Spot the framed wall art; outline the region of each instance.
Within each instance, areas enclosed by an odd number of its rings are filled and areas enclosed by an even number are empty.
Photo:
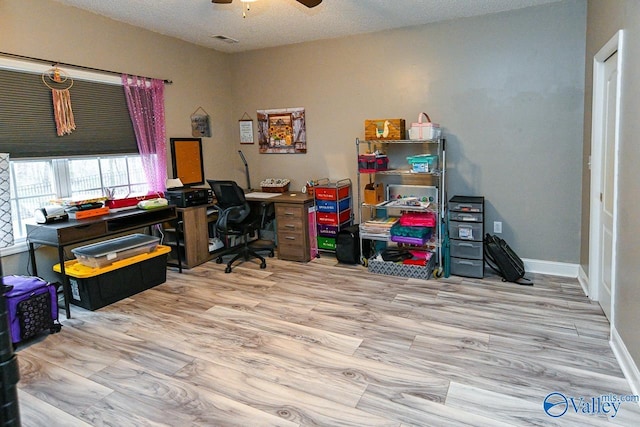
[[[210,115],[201,107],[197,107],[199,108],[190,116],[191,121],[192,135],[194,137],[211,137]]]
[[[239,121],[240,141],[241,144],[254,144],[253,126],[253,121],[249,115],[245,112],[243,116]]]
[[[259,152],[265,154],[293,154],[306,153],[307,149],[305,116],[305,112],[304,108],[287,108],[285,109],[257,110]]]

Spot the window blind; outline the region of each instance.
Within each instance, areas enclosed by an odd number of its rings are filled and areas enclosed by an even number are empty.
[[[118,85],[80,80],[75,79],[70,90],[71,103],[77,129],[70,134],[57,137],[53,110],[51,90],[43,83],[41,74],[0,69],[0,152],[10,153],[11,158],[50,157],[65,157],[77,155],[100,155],[134,153],[138,152],[134,131],[128,111],[123,88]]]

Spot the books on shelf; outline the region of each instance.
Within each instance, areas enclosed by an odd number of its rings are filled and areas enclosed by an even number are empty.
[[[380,237],[386,237],[390,236],[390,230],[393,225],[396,224],[399,218],[397,217],[387,217],[383,218],[378,218],[366,221],[360,225],[361,234],[363,234],[371,236],[376,235]]]

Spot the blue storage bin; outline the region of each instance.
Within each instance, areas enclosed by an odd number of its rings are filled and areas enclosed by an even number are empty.
[[[337,202],[336,201],[320,200],[316,200],[318,211],[323,212],[327,212],[336,213],[339,211],[341,212],[345,210],[350,208],[350,197],[344,199]]]

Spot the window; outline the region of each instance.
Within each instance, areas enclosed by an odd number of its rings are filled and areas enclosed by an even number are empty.
[[[50,204],[52,200],[65,197],[79,198],[101,197],[105,195],[103,189],[107,188],[114,189],[116,197],[124,197],[130,194],[145,194],[148,190],[140,156],[136,155],[122,155],[118,156],[82,157],[66,159],[11,160],[11,197],[14,238],[18,241],[26,237],[26,223],[33,223],[34,210]]]
[[[11,154],[11,204],[14,238],[19,243],[26,238],[26,224],[34,222],[34,211],[59,198],[88,198],[104,196],[104,188],[113,189],[116,197],[123,197],[129,194],[145,194],[148,190],[141,159],[138,153],[135,135],[129,114],[120,76],[72,68],[68,71],[74,82],[72,92],[73,111],[76,123],[84,123],[72,133],[61,138],[56,135],[50,91],[43,86],[42,75],[50,71],[49,61],[30,61],[0,57],[0,115],[2,122],[0,129],[0,152]]]

